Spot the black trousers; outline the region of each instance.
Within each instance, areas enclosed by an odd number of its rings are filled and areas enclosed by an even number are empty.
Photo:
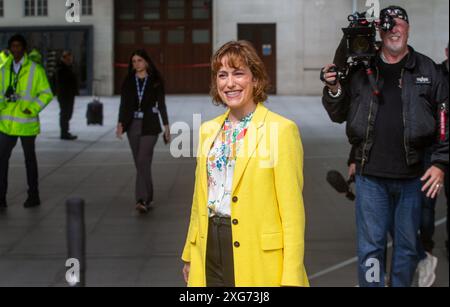
[[[6,197],[8,186],[8,179],[9,161],[13,150],[16,145],[19,138],[20,138],[25,158],[28,186],[28,192],[29,196],[38,196],[38,168],[35,147],[35,143],[36,137],[19,137],[6,135],[0,132],[0,200],[6,201]]]
[[[207,287],[235,287],[234,265],[231,220],[228,218],[222,218],[214,217],[209,219],[206,261],[206,281]]]
[[[445,192],[447,207],[447,236],[446,247],[448,251],[449,249],[449,222],[450,218],[449,213],[449,175],[449,167],[447,167],[445,177]]]
[[[73,114],[75,97],[58,97],[58,99],[60,107],[60,121],[61,135],[63,136],[68,134],[70,130],[69,123],[71,119]]]

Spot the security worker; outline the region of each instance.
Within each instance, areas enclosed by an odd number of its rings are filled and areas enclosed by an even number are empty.
[[[0,210],[7,207],[6,198],[8,182],[8,172],[9,160],[13,149],[20,137],[25,157],[28,183],[28,198],[24,204],[25,208],[35,207],[40,205],[38,186],[38,169],[35,148],[36,137],[40,132],[39,114],[52,100],[53,96],[43,67],[30,60],[26,52],[27,43],[24,37],[20,35],[15,35],[8,40],[8,46],[13,58],[0,68]]]

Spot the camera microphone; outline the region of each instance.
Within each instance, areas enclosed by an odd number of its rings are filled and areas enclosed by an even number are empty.
[[[327,173],[327,181],[337,192],[341,194],[345,194],[346,198],[350,200],[350,201],[354,201],[356,197],[355,196],[350,186],[352,182],[352,180],[346,181],[343,176],[343,175],[338,172],[339,171],[332,170]]]

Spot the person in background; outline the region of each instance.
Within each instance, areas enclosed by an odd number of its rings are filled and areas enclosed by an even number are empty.
[[[137,172],[135,196],[136,202],[136,210],[143,214],[147,213],[152,208],[152,204],[154,200],[154,193],[152,175],[152,164],[154,149],[160,133],[163,131],[161,127],[160,116],[161,115],[164,127],[164,132],[163,137],[166,144],[170,142],[170,133],[169,122],[165,100],[165,95],[163,79],[160,73],[145,50],[138,50],[133,52],[130,58],[128,75],[124,81],[122,87],[118,126],[117,124],[116,135],[120,140],[123,134],[127,133]]]
[[[381,11],[381,18],[392,17],[396,24],[390,31],[380,31],[382,42],[381,49],[370,65],[376,73],[377,80],[384,85],[376,96],[367,79],[366,69],[361,66],[354,70],[345,84],[340,83],[335,72],[329,72],[333,64],[327,65],[323,70],[326,85],[324,89],[323,104],[333,122],[342,123],[347,121],[347,132],[350,143],[355,147],[356,175],[356,214],[358,245],[358,277],[360,287],[385,287],[385,251],[388,233],[392,232],[394,246],[390,284],[395,287],[411,287],[419,259],[417,235],[420,227],[422,204],[422,193],[425,192],[427,197],[436,198],[443,188],[444,170],[448,165],[448,123],[443,136],[434,128],[438,126],[436,115],[442,103],[448,101],[448,83],[444,82],[434,62],[408,45],[410,22],[406,10],[397,6],[391,6]],[[424,172],[424,150],[433,145],[432,166]],[[379,274],[370,275],[375,265]]]
[[[447,209],[447,239],[446,243],[447,255],[447,259],[448,261],[449,249],[449,244],[448,240],[449,234],[449,168],[447,165],[445,176],[445,190]],[[440,64],[440,68],[444,78],[447,84],[449,83],[449,47],[448,44],[446,50],[445,48],[446,60],[442,63]],[[449,110],[448,101],[444,111],[445,113],[445,118],[447,122],[449,119],[448,113]]]
[[[15,35],[8,40],[8,48],[12,55],[12,60],[0,68],[0,209],[6,209],[7,205],[6,197],[7,195],[9,160],[19,138],[21,141],[25,158],[28,186],[28,197],[24,204],[25,209],[41,205],[38,186],[38,164],[35,149],[36,138],[40,131],[39,113],[52,101],[53,95],[43,67],[29,59],[26,51],[27,43],[23,35]]]
[[[79,137],[70,133],[70,127],[69,123],[72,117],[74,109],[75,98],[79,93],[79,85],[78,78],[73,69],[73,65],[74,59],[72,53],[69,51],[63,51],[60,61],[57,67],[56,76],[56,92],[60,108],[60,125],[61,133],[60,138],[64,140],[74,141]]]

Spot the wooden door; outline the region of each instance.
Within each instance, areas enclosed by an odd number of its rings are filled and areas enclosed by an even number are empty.
[[[276,49],[276,24],[238,24],[238,36],[239,40],[246,40],[252,43],[256,49],[259,55],[262,59],[266,67],[270,80],[271,87],[270,94],[276,94],[277,71],[276,58],[277,60]]]

